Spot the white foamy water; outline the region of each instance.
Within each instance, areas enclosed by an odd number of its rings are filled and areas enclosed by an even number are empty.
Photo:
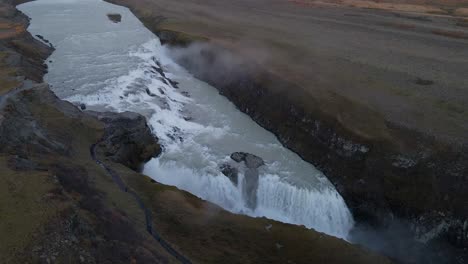
[[[154,134],[158,137],[164,149],[163,154],[145,164],[144,173],[162,183],[176,186],[223,207],[231,212],[266,217],[289,223],[300,224],[344,239],[353,225],[352,217],[342,198],[322,173],[280,144],[274,135],[259,126],[218,93],[216,89],[196,79],[170,59],[170,52],[160,45],[158,38],[145,28],[127,9],[96,0],[40,0],[22,5],[18,8],[32,18],[29,30],[34,34],[40,34],[53,43],[57,50],[49,59],[49,72],[45,77],[59,97],[75,103],[84,103],[90,110],[135,111],[146,116]],[[248,208],[243,190],[244,180],[244,169],[230,159],[230,154],[237,151],[249,152],[263,158],[266,164],[259,169],[260,178],[257,193],[257,207],[253,210]],[[219,169],[225,162],[239,167],[239,185],[234,185]],[[116,12],[122,14],[122,23],[112,23],[105,15]]]

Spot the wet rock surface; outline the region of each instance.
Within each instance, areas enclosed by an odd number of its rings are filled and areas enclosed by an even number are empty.
[[[262,158],[252,154],[243,152],[235,152],[230,155],[231,159],[237,162],[244,162],[247,168],[255,169],[265,164]]]
[[[115,23],[120,23],[122,18],[121,14],[117,14],[113,13],[114,14],[107,14],[107,16],[109,19],[110,20]]]
[[[265,164],[262,158],[252,154],[244,152],[235,152],[230,155],[231,159],[237,162],[244,162],[246,169],[244,173],[244,180],[243,191],[247,198],[247,206],[252,209],[255,209],[257,205],[257,191],[259,183],[259,173],[258,168]]]
[[[221,172],[230,179],[233,184],[237,186],[238,182],[238,173],[239,173],[238,169],[234,167],[229,164],[222,164],[220,167]]]
[[[257,193],[259,182],[259,173],[257,169],[255,168],[247,168],[246,172],[245,170],[244,188],[243,190],[247,199],[246,198],[247,205],[249,208],[254,209],[257,207]]]
[[[88,111],[87,113],[95,117],[99,120],[106,124],[106,130],[103,141],[100,142],[100,146],[106,150],[104,154],[106,157],[115,162],[121,163],[135,170],[138,170],[140,165],[161,152],[161,148],[156,139],[152,134],[148,126],[144,117],[138,114],[130,112],[118,113],[110,113],[94,112]]]

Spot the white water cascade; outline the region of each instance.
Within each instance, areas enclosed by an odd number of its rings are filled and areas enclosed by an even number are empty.
[[[223,207],[231,212],[266,217],[288,223],[299,224],[345,239],[353,225],[353,219],[342,198],[322,173],[280,144],[274,135],[259,126],[247,116],[239,111],[225,98],[219,95],[216,89],[196,79],[171,60],[170,51],[161,45],[157,37],[145,28],[127,9],[97,0],[39,0],[19,6],[31,19],[30,33],[42,35],[55,46],[56,50],[48,60],[49,72],[45,79],[59,97],[75,103],[84,103],[88,109],[100,111],[134,111],[146,116],[154,134],[158,137],[164,149],[162,155],[149,161],[144,168],[144,173],[162,183],[176,186]],[[220,165],[233,162],[230,158],[230,154],[237,151],[249,152],[263,158],[266,164],[259,168],[259,182],[257,192],[257,207],[253,210],[248,208],[242,191],[244,174],[241,168],[238,186],[220,172]],[[122,15],[122,23],[114,23],[105,16],[109,13],[118,13]]]

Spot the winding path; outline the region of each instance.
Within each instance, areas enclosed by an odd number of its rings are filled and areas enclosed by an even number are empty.
[[[172,256],[182,263],[185,264],[191,264],[192,262],[187,258],[180,253],[175,250],[167,241],[163,239],[159,233],[153,228],[152,215],[151,211],[146,207],[143,201],[139,195],[135,192],[127,187],[119,175],[115,171],[110,168],[97,158],[96,151],[96,146],[104,140],[101,140],[91,146],[90,151],[92,159],[100,166],[112,177],[113,181],[117,184],[121,191],[127,192],[134,197],[140,207],[144,211],[146,222],[146,230],[155,240],[159,242],[162,247]]]

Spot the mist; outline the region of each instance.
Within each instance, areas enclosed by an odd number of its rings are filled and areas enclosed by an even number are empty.
[[[217,45],[208,43],[197,43],[192,44],[187,47],[175,47],[169,48],[169,56],[195,76],[212,84],[223,85],[250,77],[259,71],[260,64],[264,62],[268,56],[265,52],[255,48],[241,48],[239,53],[243,55],[238,55]]]

